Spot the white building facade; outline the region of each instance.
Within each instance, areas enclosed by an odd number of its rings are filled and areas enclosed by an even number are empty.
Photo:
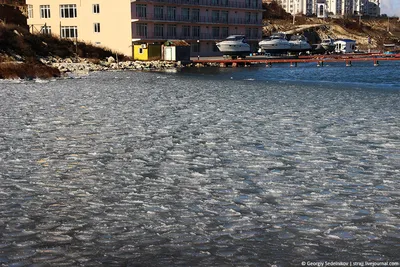
[[[338,16],[355,15],[359,15],[380,16],[380,0],[277,0],[278,4],[280,4],[285,11],[289,13],[294,15],[298,14],[309,15],[317,15],[318,17],[322,17],[322,13],[326,14],[326,16]]]
[[[316,0],[277,0],[278,4],[280,4],[283,8],[287,12],[294,15],[298,14],[311,15],[316,13]]]

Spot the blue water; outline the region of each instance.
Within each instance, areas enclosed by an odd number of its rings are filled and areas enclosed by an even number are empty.
[[[208,78],[225,79],[243,79],[259,81],[282,82],[289,82],[299,84],[307,84],[314,85],[321,84],[325,86],[361,88],[400,89],[400,61],[381,61],[379,66],[374,66],[372,61],[370,62],[353,62],[351,67],[345,67],[345,62],[341,63],[327,63],[322,67],[317,67],[315,63],[299,63],[297,67],[290,67],[290,63],[273,64],[271,68],[266,68],[264,64],[259,64],[259,66],[247,68],[243,72],[243,67],[237,68],[230,68],[186,69],[181,72],[185,75],[192,74],[197,74],[204,75]]]
[[[366,63],[359,63],[347,68],[337,63],[319,69],[312,64],[291,68],[285,64],[271,67],[184,69],[175,73],[153,72],[100,72],[73,79],[25,81],[1,81],[0,89],[0,265],[8,266],[300,266],[302,262],[338,261],[371,263],[400,262],[400,87],[398,62],[382,62],[378,68]]]

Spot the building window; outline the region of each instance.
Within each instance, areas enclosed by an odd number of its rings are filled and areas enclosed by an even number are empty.
[[[78,36],[77,26],[62,26],[61,29],[61,38],[77,38]]]
[[[228,37],[229,34],[227,33],[229,33],[228,28],[229,27],[222,27],[221,30],[221,38],[225,38]]]
[[[324,14],[324,7],[321,5],[319,9],[319,16],[323,16]]]
[[[218,22],[219,20],[219,11],[217,10],[213,10],[212,13],[212,22]]]
[[[28,18],[33,18],[33,5],[28,5]]]
[[[249,0],[246,0],[245,5],[246,8],[251,8],[252,7],[252,3],[251,2],[253,1]]]
[[[143,23],[137,23],[136,26],[136,32],[138,36],[143,37],[147,37],[147,24]]]
[[[154,10],[155,19],[162,20],[163,20],[164,16],[164,10],[163,6],[156,6],[155,5]]]
[[[176,19],[176,7],[174,7],[168,6],[167,9],[167,16],[168,20],[170,20],[175,21]]]
[[[251,13],[250,12],[246,12],[245,15],[245,21],[246,23],[250,23],[251,21]]]
[[[45,34],[49,34],[50,36],[51,32],[51,26],[47,26],[45,24],[41,29],[40,33]]]
[[[251,30],[253,29],[249,28],[246,28],[245,30],[245,34],[247,37],[251,37]]]
[[[258,38],[258,28],[253,28],[252,33],[253,31],[252,37],[254,38]]]
[[[223,23],[227,23],[228,21],[228,11],[221,11],[220,16],[220,21]]]
[[[194,22],[198,22],[200,17],[200,10],[198,9],[192,9],[192,21]]]
[[[146,18],[147,14],[147,5],[145,4],[137,4],[136,7],[136,16],[139,18]]]
[[[96,33],[100,33],[100,23],[94,23],[94,32]]]
[[[189,21],[190,15],[190,9],[188,8],[182,8],[182,20],[187,21]]]
[[[201,52],[200,51],[200,44],[198,41],[197,43],[193,43],[191,44],[192,50],[192,52],[197,53]]]
[[[220,28],[218,27],[213,27],[212,30],[212,34],[213,38],[219,38],[220,30]]]
[[[164,25],[162,24],[155,24],[154,27],[154,37],[163,37],[164,35]]]
[[[97,14],[100,13],[100,5],[98,4],[93,4],[93,13]]]
[[[40,17],[43,18],[50,18],[50,5],[40,5]]]
[[[68,4],[64,5],[60,5],[60,17],[63,18],[73,18],[77,17],[77,11],[76,4]]]
[[[192,29],[192,37],[195,38],[199,38],[200,36],[200,26],[193,26]]]
[[[167,25],[167,34],[168,38],[175,38],[176,36],[176,25]]]
[[[182,34],[183,36],[181,37],[185,38],[189,38],[190,36],[191,27],[188,25],[183,25],[182,28]]]

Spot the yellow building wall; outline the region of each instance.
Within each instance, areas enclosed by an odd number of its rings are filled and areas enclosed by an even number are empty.
[[[132,56],[131,6],[131,0],[125,0],[112,1],[108,0],[53,0],[49,1],[41,0],[26,0],[27,5],[32,5],[32,17],[28,19],[28,24],[34,32],[40,29],[43,25],[50,26],[52,34],[60,36],[60,26],[77,26],[78,30],[78,40],[93,44],[99,46],[111,49],[111,50],[128,56]],[[61,18],[60,13],[60,4],[76,4],[77,10],[77,18]],[[50,18],[40,18],[40,5],[50,5]],[[93,4],[99,4],[100,8],[100,13],[93,13]],[[94,23],[100,23],[100,32],[96,33],[94,30]]]
[[[160,60],[161,58],[161,44],[145,44],[145,48],[143,48],[142,44],[136,44],[132,47],[134,47],[133,58],[135,60],[140,60],[144,61],[149,60]]]

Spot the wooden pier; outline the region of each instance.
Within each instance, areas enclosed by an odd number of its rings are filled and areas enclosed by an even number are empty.
[[[215,58],[193,59],[192,63],[205,66],[210,65],[224,67],[235,67],[244,66],[246,67],[254,65],[264,64],[268,67],[271,67],[275,64],[287,63],[291,67],[297,67],[301,63],[315,63],[319,67],[323,67],[327,63],[342,62],[344,66],[348,67],[352,66],[354,62],[364,62],[369,61],[375,66],[379,66],[379,63],[383,61],[400,61],[400,54],[343,54],[339,55],[313,55],[309,56],[287,57],[276,57],[254,56],[249,57],[245,59],[235,59]]]

